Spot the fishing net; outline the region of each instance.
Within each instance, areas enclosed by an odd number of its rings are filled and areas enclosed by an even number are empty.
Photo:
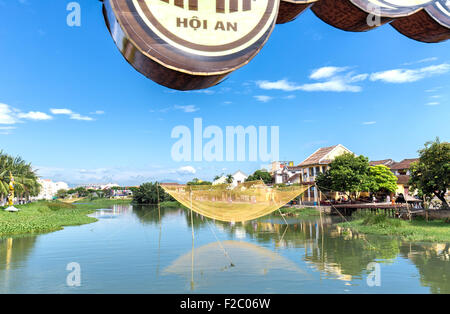
[[[303,185],[281,186],[276,186],[270,187],[266,185],[261,181],[252,181],[243,183],[234,188],[227,184],[213,185],[183,185],[161,184],[162,188],[179,202],[185,206],[206,217],[216,220],[228,222],[236,222],[249,221],[269,214],[280,208],[306,191],[309,187]]]

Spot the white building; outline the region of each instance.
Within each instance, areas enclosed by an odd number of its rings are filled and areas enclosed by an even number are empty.
[[[249,177],[246,174],[239,170],[232,175],[233,178],[233,182],[231,184],[231,185],[233,188],[244,182]],[[227,182],[227,176],[223,175],[218,179],[213,182],[213,185],[222,184],[226,184]]]
[[[40,200],[50,200],[56,197],[57,192],[62,189],[66,190],[70,189],[67,183],[63,182],[53,182],[52,180],[48,179],[38,179],[38,182],[41,186],[41,190],[38,196],[33,199]]]
[[[273,173],[274,181],[275,184],[286,184],[301,183],[301,178],[302,168],[301,168],[297,166],[290,166],[284,165],[284,166],[277,170]]]
[[[82,187],[88,190],[90,189],[95,190],[101,190],[110,189],[114,187],[120,187],[118,184],[114,183],[109,183],[105,184],[99,183],[93,183],[89,184],[84,184],[77,187]]]

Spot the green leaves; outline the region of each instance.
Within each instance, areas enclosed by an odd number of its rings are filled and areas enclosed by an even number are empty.
[[[450,143],[446,142],[441,143],[438,137],[435,141],[425,143],[424,148],[419,151],[420,157],[418,163],[413,164],[410,170],[410,183],[413,188],[418,190],[420,194],[429,199],[429,200],[435,196],[441,201],[445,207],[449,207],[445,198],[445,194],[450,184]]]
[[[38,178],[30,163],[26,163],[21,157],[13,157],[4,153],[3,151],[0,151],[0,196],[5,197],[8,192],[8,187],[10,180],[9,173],[11,172],[13,174],[15,181],[15,189],[16,195],[25,196],[35,196],[39,194],[40,189],[40,185],[37,181]]]
[[[381,192],[394,193],[397,188],[397,182],[398,178],[391,172],[389,168],[383,165],[373,166],[369,167],[369,171],[366,186],[364,190],[374,192]]]
[[[142,184],[139,188],[134,191],[133,196],[133,202],[137,204],[149,204],[156,205],[156,204],[168,201],[174,201],[174,199],[164,191],[161,187],[158,182],[153,183],[149,182],[151,183],[146,183]]]
[[[317,184],[319,188],[328,191],[346,192],[350,194],[354,194],[365,191],[376,192],[385,192],[392,193],[396,191],[397,187],[397,177],[387,167],[382,165],[370,167],[368,158],[364,156],[356,156],[350,153],[346,153],[337,157],[330,164],[328,169],[324,174],[320,173],[317,178]]]
[[[254,174],[250,175],[246,180],[248,182],[261,180],[262,181],[266,184],[271,184],[273,180],[271,175],[267,171],[257,170]]]

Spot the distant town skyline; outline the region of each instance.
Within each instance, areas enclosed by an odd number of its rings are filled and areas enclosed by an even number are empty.
[[[100,1],[79,0],[82,10],[81,27],[66,26],[67,0],[56,3],[33,0],[0,1],[0,17],[5,27],[1,28],[0,71],[0,148],[12,155],[19,155],[33,164],[42,178],[66,182],[72,185],[100,182],[113,182],[122,185],[134,185],[153,180],[184,182],[194,177],[211,181],[217,175],[242,171],[249,174],[269,163],[263,161],[225,162],[175,162],[171,156],[171,149],[176,140],[171,137],[172,129],[181,125],[193,130],[195,118],[201,118],[205,125],[214,125],[223,130],[227,126],[279,126],[280,160],[293,160],[297,165],[320,147],[341,144],[357,154],[368,156],[371,160],[415,158],[423,144],[439,136],[442,141],[449,141],[450,60],[448,54],[450,43],[430,44],[420,43],[403,36],[387,25],[366,33],[353,33],[341,31],[322,22],[308,10],[297,21],[284,25],[278,25],[266,46],[249,64],[231,75],[225,82],[211,89],[189,92],[179,92],[162,87],[140,75],[121,56],[110,37],[103,20]]]

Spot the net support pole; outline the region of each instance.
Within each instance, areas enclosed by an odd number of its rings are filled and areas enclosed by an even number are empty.
[[[194,241],[195,240],[194,233],[193,219],[192,200],[192,189],[190,192],[190,205],[191,223],[192,241],[192,245],[191,264],[191,290],[194,290],[195,287],[194,282],[194,248],[195,250]]]

